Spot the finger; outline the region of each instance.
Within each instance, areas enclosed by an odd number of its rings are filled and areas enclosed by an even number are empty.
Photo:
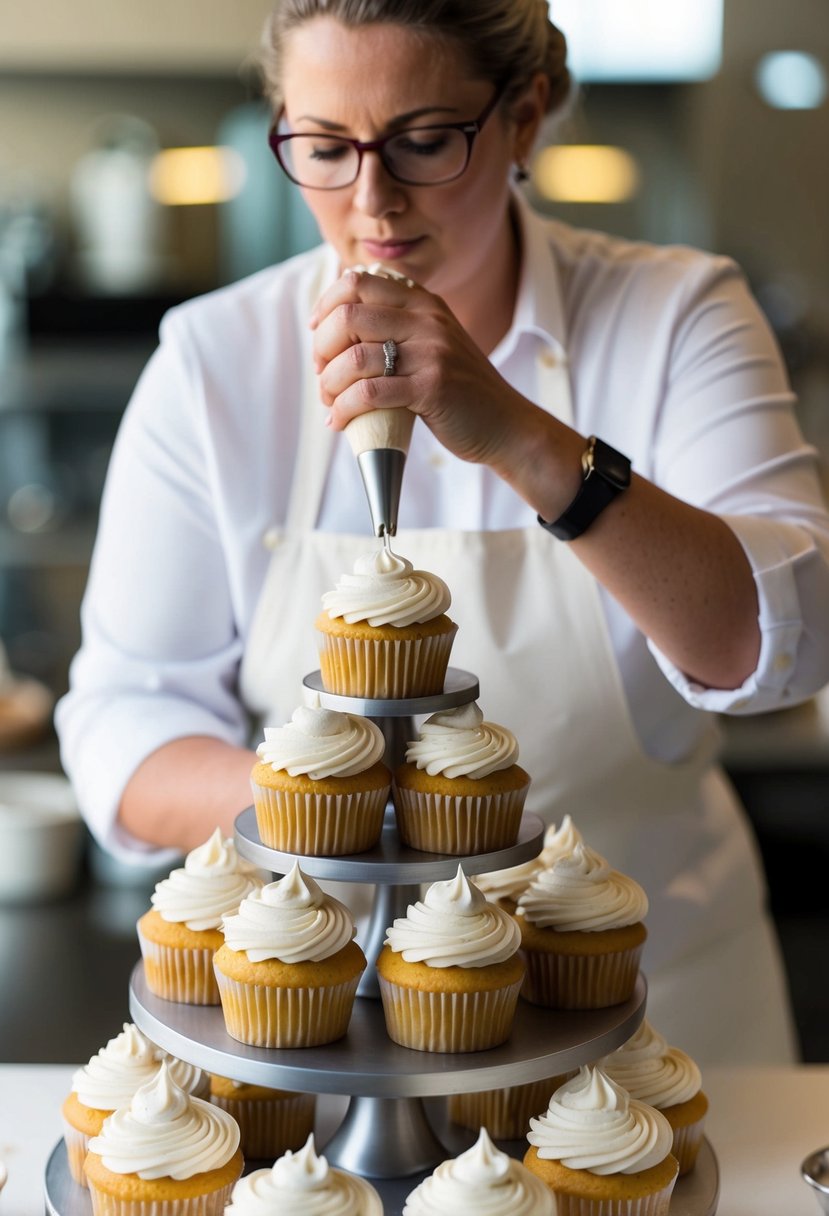
[[[381,378],[388,379],[406,374],[406,358],[402,343],[395,342],[396,355],[387,361],[383,342],[360,342],[349,347],[328,362],[320,373],[320,392],[322,401],[329,405],[360,379]]]
[[[356,302],[387,304],[404,308],[408,306],[412,291],[417,286],[410,280],[396,279],[362,270],[348,269],[323,293],[312,312],[309,322],[310,328],[315,329],[323,318],[335,308],[345,303]]]
[[[399,345],[412,336],[418,327],[415,314],[400,308],[361,302],[350,301],[339,304],[319,323],[313,337],[313,349],[317,372],[321,371],[330,361],[340,355],[350,347],[365,343],[381,343],[391,338]]]
[[[389,409],[406,408],[409,403],[409,393],[405,380],[397,377],[372,377],[355,382],[335,398],[330,405],[329,424],[333,430],[341,430],[355,417],[375,409]]]

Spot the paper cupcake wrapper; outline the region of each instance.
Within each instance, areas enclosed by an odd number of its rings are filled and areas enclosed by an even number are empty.
[[[89,1188],[92,1204],[93,1216],[221,1216],[229,1199],[234,1183],[229,1184],[214,1192],[204,1195],[173,1199],[144,1201],[135,1199],[130,1200],[110,1195],[97,1189],[93,1183]]]
[[[679,1173],[680,1177],[691,1171],[695,1165],[702,1142],[704,1130],[704,1118],[684,1127],[675,1128],[672,1151],[680,1166]]]
[[[299,1048],[316,1046],[335,1041],[346,1033],[360,977],[359,973],[344,983],[319,988],[284,988],[240,983],[226,976],[217,969],[216,973],[226,1029],[229,1035],[241,1042],[258,1047],[279,1048]]]
[[[337,635],[318,633],[322,682],[327,691],[340,695],[379,699],[434,695],[442,692],[450,654],[457,626],[450,631],[419,639],[397,640],[354,639]]]
[[[83,1187],[87,1187],[86,1173],[83,1167],[88,1148],[90,1137],[70,1125],[67,1121],[63,1119],[64,1135],[69,1170],[74,1181]]]
[[[246,1160],[274,1160],[288,1150],[296,1151],[303,1147],[314,1126],[316,1099],[314,1094],[296,1094],[289,1097],[269,1099],[240,1100],[212,1094],[210,1101],[230,1114],[240,1127],[240,1147]]]
[[[615,1199],[581,1198],[563,1193],[554,1189],[556,1201],[557,1216],[667,1216],[676,1179],[674,1178],[665,1188],[652,1194],[633,1199]]]
[[[516,1139],[526,1136],[531,1118],[536,1117],[546,1111],[551,1095],[566,1078],[562,1074],[517,1086],[510,1086],[497,1090],[487,1090],[476,1093],[451,1095],[448,1101],[448,1112],[451,1121],[477,1132],[483,1125],[494,1139]]]
[[[521,980],[501,989],[488,991],[449,993],[429,992],[397,985],[378,975],[387,1031],[390,1038],[400,1045],[417,1050],[446,1053],[484,1050],[504,1042],[510,1035]]]
[[[138,934],[144,966],[145,980],[151,992],[163,999],[194,1005],[218,1005],[220,1000],[213,970],[213,949],[172,948],[148,940],[139,929]]]
[[[332,856],[363,852],[373,846],[380,837],[389,787],[348,794],[303,793],[252,785],[257,825],[262,843],[268,847],[293,854],[319,856]]]
[[[497,794],[483,794],[476,796],[451,796],[395,787],[394,794],[396,820],[401,841],[411,847],[423,851],[459,855],[474,855],[512,846],[517,839],[523,808],[529,786]]]
[[[522,997],[530,1003],[556,1009],[580,1010],[605,1008],[628,1000],[633,993],[639,969],[642,944],[627,950],[606,954],[575,956],[528,950],[521,950],[527,968],[521,992]]]

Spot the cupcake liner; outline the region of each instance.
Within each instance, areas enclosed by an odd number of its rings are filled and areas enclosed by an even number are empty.
[[[552,1094],[565,1079],[561,1074],[517,1086],[507,1086],[502,1089],[451,1095],[448,1101],[448,1113],[451,1121],[477,1132],[483,1125],[494,1139],[517,1139],[526,1136],[531,1118],[536,1117],[547,1109]]]
[[[303,1147],[314,1126],[316,1099],[314,1094],[296,1094],[268,1099],[239,1100],[213,1094],[210,1099],[211,1103],[223,1109],[235,1119],[240,1129],[240,1147],[246,1160],[274,1160],[288,1150],[296,1151]]]
[[[398,985],[378,975],[388,1036],[398,1044],[417,1050],[448,1053],[484,1050],[504,1042],[510,1034],[521,981],[502,988],[489,991],[449,992],[430,992]]]
[[[92,1183],[89,1188],[92,1204],[93,1216],[222,1216],[235,1182],[231,1183],[215,1191],[204,1195],[163,1200],[148,1200],[128,1199],[111,1195],[97,1189]]]
[[[703,1140],[704,1124],[704,1118],[683,1127],[674,1128],[674,1135],[672,1152],[679,1162],[679,1175],[683,1176],[693,1169]]]
[[[305,793],[252,784],[257,825],[262,843],[268,847],[293,854],[316,856],[332,856],[363,852],[375,844],[381,834],[389,787],[345,794]]]
[[[337,1040],[346,1033],[360,977],[359,973],[342,984],[312,988],[287,988],[241,983],[226,976],[217,969],[216,974],[226,1028],[229,1035],[239,1041],[253,1046],[275,1048],[297,1048],[317,1046]]]
[[[146,983],[151,992],[163,999],[194,1005],[219,1005],[220,999],[213,971],[213,949],[175,948],[162,945],[149,940],[138,928],[138,937],[143,960]]]
[[[630,1199],[613,1199],[583,1198],[567,1194],[554,1189],[557,1212],[557,1216],[667,1216],[676,1179],[674,1178],[667,1186],[652,1194]]]
[[[321,678],[326,691],[341,695],[380,699],[434,695],[442,692],[450,654],[457,626],[449,631],[417,639],[388,640],[380,639],[359,639],[319,632]]]
[[[578,956],[522,949],[521,953],[527,968],[521,993],[522,997],[530,1003],[551,1008],[580,1010],[605,1008],[628,1000],[633,992],[638,974],[642,944],[628,949],[611,953]]]
[[[422,851],[459,855],[474,855],[512,846],[517,839],[524,804],[529,786],[495,794],[467,795],[447,795],[395,787],[394,796],[397,826],[401,842]]]
[[[84,1187],[88,1186],[85,1171],[83,1167],[88,1148],[90,1137],[72,1126],[64,1119],[63,1124],[68,1166],[71,1175],[75,1182]]]

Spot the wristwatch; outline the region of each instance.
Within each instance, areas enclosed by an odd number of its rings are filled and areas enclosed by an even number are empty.
[[[538,523],[559,539],[570,541],[581,535],[613,499],[630,486],[631,476],[631,463],[629,459],[595,436],[591,436],[581,459],[583,479],[580,489],[566,510],[554,522],[547,522],[538,515]]]

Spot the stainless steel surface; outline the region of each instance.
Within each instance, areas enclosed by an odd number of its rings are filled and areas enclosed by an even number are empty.
[[[373,718],[400,717],[412,717],[431,714],[446,709],[466,704],[477,699],[480,692],[479,682],[476,676],[462,669],[449,667],[446,675],[443,693],[423,697],[399,699],[385,699],[344,696],[327,691],[324,687],[320,670],[309,673],[303,680],[303,686],[319,694],[320,705],[326,708]]]
[[[132,972],[129,995],[132,1020],[155,1042],[173,1054],[209,1071],[246,1082],[304,1092],[406,1098],[476,1091],[535,1080],[561,1073],[615,1050],[636,1031],[645,1013],[646,982],[640,974],[632,1000],[605,1010],[568,1012],[545,1009],[520,1001],[509,1041],[488,1051],[450,1054],[420,1052],[399,1046],[388,1037],[381,1002],[357,997],[347,1035],[337,1042],[309,1049],[279,1050],[252,1047],[238,1042],[226,1033],[221,1007],[190,1006],[160,999],[148,990],[141,963]]]
[[[381,448],[361,452],[357,459],[367,498],[375,536],[396,535],[399,503],[406,458],[406,453],[396,448]]]
[[[823,1212],[829,1213],[829,1147],[824,1147],[809,1154],[801,1164],[801,1175],[805,1182],[813,1189],[817,1202]]]
[[[411,884],[453,878],[460,862],[466,874],[471,875],[509,867],[530,860],[541,851],[545,826],[538,816],[527,813],[523,815],[516,844],[508,848],[478,855],[460,857],[452,855],[427,853],[409,848],[399,841],[392,810],[387,810],[378,846],[359,854],[337,857],[298,856],[271,849],[261,843],[257,828],[254,807],[240,813],[234,824],[236,848],[240,854],[264,869],[276,874],[286,874],[298,859],[302,870],[312,877],[345,882],[360,882],[376,884]]]
[[[422,1100],[417,1098],[395,1099],[359,1096],[352,1099],[345,1117],[337,1131],[325,1147],[325,1155],[330,1164],[370,1179],[408,1179],[431,1170],[447,1157],[446,1149],[430,1126]]]
[[[368,960],[376,960],[383,947],[388,928],[399,917],[404,917],[410,904],[415,903],[420,895],[420,884],[404,885],[377,884],[367,930],[361,945]],[[357,992],[358,996],[374,999],[380,999],[379,983],[375,966],[371,961],[362,975]]]

